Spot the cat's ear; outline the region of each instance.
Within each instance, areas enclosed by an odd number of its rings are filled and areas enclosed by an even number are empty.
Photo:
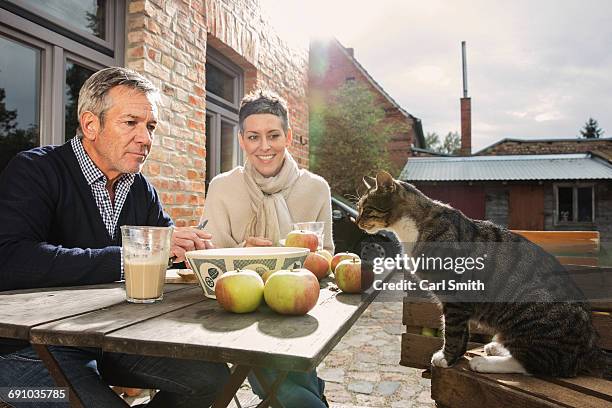
[[[377,188],[383,191],[388,192],[392,192],[396,190],[396,185],[392,176],[388,172],[384,171],[379,171],[376,177],[376,182]]]
[[[363,182],[368,189],[371,189],[376,187],[376,179],[370,176],[364,176],[363,181]]]
[[[362,180],[362,184],[357,185],[357,193],[359,197],[365,195],[368,191],[374,187],[375,187],[376,179],[373,178],[369,176],[364,176]]]

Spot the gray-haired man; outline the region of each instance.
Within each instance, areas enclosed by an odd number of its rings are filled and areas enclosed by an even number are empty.
[[[140,172],[151,147],[157,120],[158,91],[148,80],[131,70],[115,67],[99,71],[86,81],[80,92],[78,113],[80,126],[77,136],[62,146],[46,146],[19,153],[0,175],[0,260],[0,290],[104,283],[122,279],[120,225],[169,226],[173,221],[164,213],[157,192]],[[229,376],[225,364],[109,353],[96,349],[49,347],[86,407],[126,407],[125,403],[109,388],[108,384],[161,390],[148,406],[154,407],[190,407],[209,406]],[[52,386],[53,382],[46,368],[29,345],[0,339],[0,387]],[[193,228],[175,228],[172,252],[180,262],[186,250],[207,248],[211,236]]]

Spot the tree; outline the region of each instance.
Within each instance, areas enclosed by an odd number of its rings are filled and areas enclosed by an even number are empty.
[[[435,132],[428,132],[425,137],[425,148],[431,150],[437,151],[436,148],[439,147],[440,141],[439,135]]]
[[[461,138],[458,132],[448,132],[441,143],[439,136],[434,132],[428,133],[425,139],[427,149],[436,152],[445,154],[454,155],[459,153],[461,148]]]
[[[38,129],[36,125],[31,125],[26,129],[18,129],[16,121],[18,115],[16,110],[7,110],[5,100],[6,93],[4,88],[0,88],[0,173],[3,170],[13,156],[20,151],[30,149],[38,144]]]
[[[329,101],[317,103],[311,110],[309,129],[311,147],[310,165],[312,170],[326,179],[330,185],[332,193],[341,195],[354,194],[363,176],[372,175],[379,170],[386,170],[396,175],[399,170],[392,165],[387,148],[390,138],[396,131],[396,127],[385,123],[385,110],[377,104],[375,96],[367,87],[350,81],[334,92]]]
[[[598,138],[604,133],[603,129],[599,128],[598,122],[594,118],[589,118],[587,122],[585,123],[584,128],[580,132],[583,138],[591,139],[594,138]]]

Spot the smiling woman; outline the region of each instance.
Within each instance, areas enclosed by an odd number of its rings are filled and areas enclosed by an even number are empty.
[[[289,124],[286,102],[274,93],[260,90],[247,95],[241,102],[239,113],[239,142],[246,159],[245,165],[218,175],[211,181],[205,203],[204,217],[210,220],[205,230],[212,234],[213,243],[219,247],[266,246],[278,245],[280,239],[285,238],[295,222],[316,221],[324,222],[324,247],[333,253],[330,189],[326,181],[304,169],[300,169],[288,150],[292,142],[292,132]],[[307,373],[290,373],[279,389],[278,396],[283,405],[298,408],[322,408],[326,406],[323,395],[324,382],[318,378],[315,370]],[[249,379],[257,396],[265,399],[265,393],[255,378],[250,375]],[[264,373],[270,384],[278,373],[273,370],[269,370]]]

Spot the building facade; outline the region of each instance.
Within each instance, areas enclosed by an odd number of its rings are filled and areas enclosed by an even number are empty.
[[[411,147],[423,148],[425,143],[420,119],[416,118],[405,110],[383,89],[357,60],[354,55],[354,49],[345,47],[335,39],[327,41],[312,41],[310,47],[309,99],[311,107],[321,101],[333,101],[333,93],[347,82],[355,82],[364,85],[374,93],[376,102],[385,112],[385,122],[394,126],[396,131],[389,142],[387,147],[392,162],[399,170],[403,167],[408,157],[412,155]]]
[[[12,119],[0,124],[1,168],[18,151],[39,145],[60,144],[73,136],[77,125],[76,106],[79,87],[91,73],[108,66],[126,66],[143,74],[162,90],[162,102],[160,112],[161,123],[155,136],[154,147],[143,171],[156,187],[168,212],[179,226],[196,224],[201,215],[207,183],[213,176],[243,163],[236,135],[238,104],[243,95],[258,87],[270,88],[287,99],[295,143],[289,148],[300,166],[308,168],[308,106],[306,95],[308,76],[308,44],[288,46],[263,17],[257,0],[137,0],[100,0],[96,2],[61,0],[50,2],[7,0],[0,7],[0,122],[2,111]]]

